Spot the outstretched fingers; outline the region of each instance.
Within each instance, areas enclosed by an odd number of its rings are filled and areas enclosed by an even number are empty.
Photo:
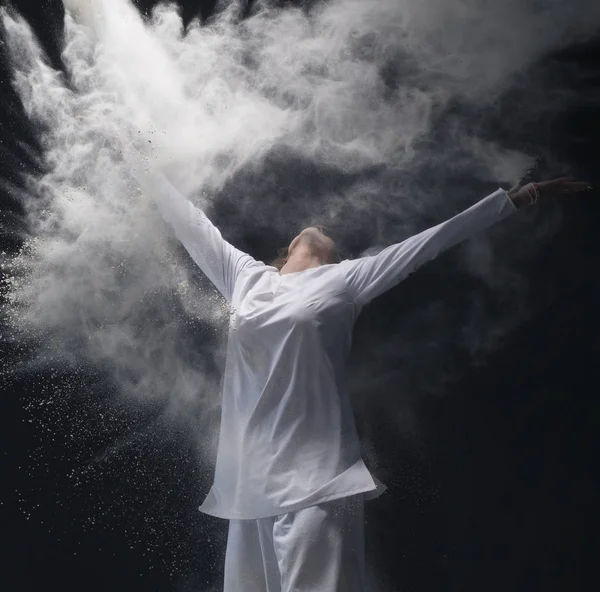
[[[582,192],[592,190],[592,185],[588,182],[575,181],[572,177],[562,177],[555,179],[537,183],[540,190],[551,194],[562,194]]]
[[[563,192],[575,192],[588,191],[592,189],[591,183],[583,182],[566,182],[563,186]]]

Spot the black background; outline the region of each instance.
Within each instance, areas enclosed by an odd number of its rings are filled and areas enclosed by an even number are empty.
[[[416,408],[422,428],[419,441],[399,437],[384,421],[370,438],[377,449],[387,451],[381,461],[390,491],[367,507],[368,560],[384,575],[386,591],[578,590],[597,589],[598,433],[600,427],[598,274],[600,261],[597,247],[598,191],[571,199],[564,209],[564,221],[559,233],[529,267],[540,311],[483,364],[446,386],[444,398],[422,398]],[[126,455],[116,459],[116,472],[75,493],[64,475],[81,457],[60,438],[39,453],[39,426],[29,423],[28,405],[44,396],[37,378],[7,384],[0,399],[1,509],[2,527],[2,590],[37,590],[50,585],[62,590],[133,591],[199,590],[218,583],[222,566],[223,523],[193,512],[204,491],[188,494],[197,481],[197,468],[185,450],[186,434],[174,432],[161,439],[161,451],[145,458],[153,466],[156,490],[139,480],[128,481],[123,467],[133,460]],[[600,44],[570,48],[554,58],[587,73],[572,86],[583,99],[544,127],[543,139],[559,157],[571,162],[584,179],[598,183],[600,109],[583,98],[600,89]],[[2,62],[2,103],[3,177],[16,181],[20,166],[32,167],[16,140],[36,143],[8,82],[10,70]],[[58,59],[62,11],[60,2],[18,2],[13,3],[35,28],[53,59]],[[157,416],[157,409],[118,409],[106,404],[122,423],[93,445],[100,449],[122,430],[148,425]],[[384,297],[376,311],[368,311],[357,327],[358,340],[370,336],[370,327],[397,306],[398,297]],[[113,495],[120,500],[112,516],[96,529],[88,521],[101,499]],[[141,524],[149,513],[163,512],[152,548],[147,545]],[[411,279],[411,292],[427,294],[427,275]],[[19,211],[6,195],[2,195],[4,217]],[[45,463],[44,470],[27,471],[33,453]],[[199,2],[184,2],[184,18],[190,18],[198,9]],[[74,401],[70,417],[83,418],[87,412]],[[14,250],[17,245],[9,236],[2,236],[2,250]],[[99,378],[92,374],[79,378],[92,389]],[[10,363],[10,357],[23,354],[3,348],[4,363]],[[209,15],[213,3],[204,1],[201,13]],[[210,535],[215,545],[208,547],[199,543]]]

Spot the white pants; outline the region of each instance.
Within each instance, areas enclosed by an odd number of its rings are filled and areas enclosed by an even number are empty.
[[[363,495],[344,498],[274,517],[251,520],[230,520],[225,565],[224,592],[365,592],[364,528]]]

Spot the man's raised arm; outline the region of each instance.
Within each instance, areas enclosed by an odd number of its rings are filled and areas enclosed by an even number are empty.
[[[223,238],[220,232],[200,209],[193,205],[190,200],[178,191],[162,172],[151,167],[138,152],[128,152],[126,159],[131,168],[131,172],[145,194],[153,197],[164,220],[172,226],[176,235],[195,262],[224,297],[230,301],[232,297],[236,281],[241,271],[250,266],[263,266],[249,255],[237,249]]]

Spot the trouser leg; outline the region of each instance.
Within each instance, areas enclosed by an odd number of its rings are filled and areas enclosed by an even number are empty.
[[[275,519],[273,527],[273,543],[281,575],[281,592],[365,592],[364,521],[363,496],[352,496],[279,516]]]
[[[225,560],[224,587],[224,592],[281,592],[281,578],[277,561],[273,547],[273,540],[272,535],[274,518],[257,520],[230,520],[229,527]]]

